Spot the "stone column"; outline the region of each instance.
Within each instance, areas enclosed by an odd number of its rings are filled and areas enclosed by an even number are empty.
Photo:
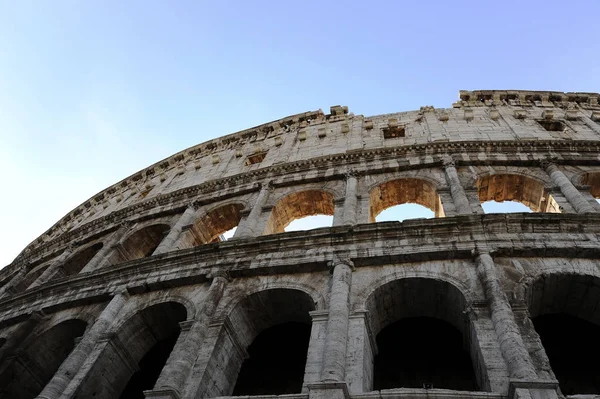
[[[177,243],[178,239],[180,238],[183,227],[187,226],[191,224],[195,221],[196,217],[196,213],[199,207],[197,204],[190,204],[184,212],[179,218],[175,224],[170,230],[166,237],[163,238],[163,239],[152,255],[155,255],[167,252],[175,249],[174,247]]]
[[[510,378],[533,380],[537,380],[537,375],[528,352],[524,344],[511,307],[499,279],[494,262],[488,251],[479,249],[473,251],[477,265],[477,273],[480,281],[484,289],[485,296],[489,304],[492,322],[500,345],[500,350],[508,368]]]
[[[145,391],[146,398],[163,398],[178,399],[182,397],[186,384],[199,353],[206,334],[206,330],[210,319],[213,315],[223,294],[228,279],[225,273],[219,273],[214,275],[209,289],[204,300],[203,306],[198,316],[184,336],[178,340],[152,391]]]
[[[0,298],[1,298],[9,294],[15,294],[15,287],[21,283],[25,278],[29,271],[29,268],[27,264],[23,264],[20,269],[10,281],[6,283],[3,287],[0,288]]]
[[[80,273],[90,272],[95,270],[101,268],[108,259],[110,254],[113,250],[116,245],[120,242],[129,231],[133,224],[131,221],[126,221],[121,223],[119,228],[111,235],[107,242],[103,243],[103,246],[94,256],[83,268]]]
[[[356,171],[350,170],[346,175],[346,186],[344,206],[343,223],[345,225],[355,225],[357,222],[357,186],[358,182],[357,175]]]
[[[255,230],[257,229],[258,221],[261,215],[263,206],[264,206],[272,189],[272,185],[270,181],[266,184],[262,184],[257,198],[253,206],[245,220],[242,221],[238,226],[233,238],[250,238],[259,235]]]
[[[60,397],[63,392],[70,384],[96,345],[107,332],[116,318],[119,312],[125,304],[129,295],[125,289],[115,295],[102,312],[94,323],[83,336],[79,343],[73,350],[62,364],[49,382],[37,397],[37,399],[55,399]]]
[[[549,175],[553,183],[560,188],[561,191],[576,211],[578,213],[594,213],[595,211],[592,207],[586,200],[584,197],[564,174],[555,163],[548,161],[542,161],[541,165]]]
[[[51,279],[59,270],[59,269],[64,263],[73,253],[76,246],[73,242],[65,249],[57,259],[48,266],[45,270],[28,288],[28,289],[36,287],[43,284]]]
[[[450,192],[455,206],[456,214],[460,215],[463,214],[471,214],[473,213],[463,187],[460,182],[454,160],[450,157],[448,157],[443,160],[443,166],[447,182],[450,188]]]
[[[332,286],[331,290],[329,306],[329,315],[325,345],[324,362],[322,376],[322,381],[335,381],[340,382],[344,381],[345,375],[346,350],[347,346],[350,303],[350,292],[352,276],[353,263],[348,259],[340,259],[335,256],[332,262],[333,266]]]

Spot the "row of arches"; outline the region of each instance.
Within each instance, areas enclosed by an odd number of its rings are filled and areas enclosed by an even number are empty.
[[[367,321],[375,338],[378,352],[373,361],[370,390],[401,388],[440,388],[463,391],[485,390],[485,377],[474,371],[481,368],[470,329],[471,320],[465,316],[469,305],[460,288],[448,282],[430,278],[405,278],[388,282],[378,287],[366,298]],[[311,312],[316,309],[315,298],[305,291],[291,288],[273,288],[247,295],[237,302],[226,315],[228,322],[235,327],[235,334],[228,334],[222,327],[213,340],[205,338],[204,345],[213,345],[205,352],[205,369],[212,371],[203,373],[193,397],[239,396],[300,393],[305,387],[307,354],[320,336],[311,335]],[[563,394],[600,394],[600,367],[596,360],[600,354],[600,344],[597,339],[600,328],[600,279],[591,276],[554,274],[541,277],[529,285],[527,301],[535,330],[539,336]],[[100,344],[100,354],[77,390],[77,397],[112,398],[144,398],[143,391],[152,389],[180,335],[182,322],[194,318],[184,304],[176,301],[167,301],[149,305],[117,323],[108,341]],[[35,335],[18,353],[10,363],[0,367],[0,393],[15,399],[33,398],[40,392],[89,326],[82,320],[70,318]],[[530,352],[539,352],[539,348],[530,348]],[[244,357],[236,348],[243,347]]]
[[[374,222],[445,216],[444,201],[432,181],[418,178],[391,179],[372,187],[369,192],[367,222]],[[477,197],[485,212],[560,212],[561,208],[543,183],[531,177],[520,174],[494,174],[481,177],[475,182]],[[303,191],[293,192],[277,199],[264,223],[261,234],[274,234],[283,232],[333,226],[337,199],[332,191],[325,189],[309,189]],[[231,202],[206,212],[184,228],[177,240],[177,250],[229,239],[234,236],[237,227],[243,220],[247,205],[239,202]],[[172,228],[170,221],[147,223],[129,234],[106,256],[108,260],[104,265],[112,265],[153,255]],[[54,275],[54,279],[79,273],[103,248],[103,242],[96,242],[79,250],[62,265],[60,272]],[[27,289],[44,271],[47,264],[34,269],[14,287],[17,292]],[[588,173],[581,178],[581,182],[591,184],[590,195],[600,195],[600,173]]]

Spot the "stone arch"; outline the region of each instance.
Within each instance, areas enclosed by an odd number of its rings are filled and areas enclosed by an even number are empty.
[[[79,319],[66,319],[37,333],[33,339],[28,339],[21,351],[11,360],[11,364],[6,368],[0,376],[0,396],[21,399],[31,398],[38,395],[73,349],[76,343],[76,339],[84,334],[86,327],[86,322]]]
[[[238,226],[242,217],[242,213],[246,208],[246,204],[237,200],[220,203],[212,206],[206,209],[203,213],[192,225],[187,231],[185,231],[181,240],[181,248],[188,248],[209,243],[222,241],[222,234]]]
[[[33,268],[33,269],[28,272],[23,280],[14,286],[15,292],[20,292],[24,291],[34,282],[38,279],[51,264],[51,262],[47,262]]]
[[[580,185],[589,186],[589,191],[592,196],[596,199],[600,199],[600,171],[591,171],[576,175],[572,180],[576,185]]]
[[[510,201],[515,201],[523,204],[528,207],[534,212],[561,212],[558,205],[546,187],[545,182],[531,175],[517,171],[500,171],[497,173],[492,172],[484,174],[480,174],[475,182],[480,202],[495,201],[499,202]]]
[[[216,370],[219,363],[218,371],[214,373],[205,373],[200,384],[201,390],[196,397],[212,397],[219,396],[300,393],[303,383],[304,369],[310,334],[311,319],[309,312],[315,310],[314,299],[304,291],[287,288],[274,288],[254,292],[233,303],[225,314],[223,327],[207,365],[207,370]],[[293,354],[288,360],[277,359],[268,373],[263,371],[264,363],[262,348],[266,351],[265,346],[253,347],[257,342],[262,345],[266,335],[270,350],[268,354],[286,354],[285,350],[292,350]],[[295,345],[289,345],[289,339],[294,341]],[[235,326],[235,330],[227,326]]]
[[[600,366],[596,363],[600,354],[600,344],[597,339],[600,333],[600,279],[597,275],[569,272],[557,272],[553,273],[543,273],[528,282],[526,289],[526,300],[533,324],[545,350],[544,362],[548,361],[564,395],[589,394],[600,394],[600,382],[597,377],[600,372]]]
[[[150,307],[160,305],[164,303],[172,303],[180,306],[185,309],[187,319],[191,319],[196,316],[197,308],[193,301],[186,297],[179,295],[173,294],[167,291],[163,291],[158,295],[148,298],[134,297],[131,299],[139,299],[138,303],[130,300],[131,306],[126,309],[124,308],[117,319],[113,323],[108,334],[115,334],[132,318],[137,314],[144,311]]]
[[[477,354],[472,349],[469,319],[465,316],[468,306],[467,299],[460,289],[446,281],[435,278],[409,277],[394,279],[378,286],[368,295],[365,304],[370,329],[376,337],[379,353],[375,357],[373,374],[374,390],[404,387],[421,388],[423,384],[431,384],[435,388],[473,391],[486,384],[475,372],[477,366],[481,367]]]
[[[294,220],[301,218],[320,214],[333,216],[335,207],[335,194],[332,190],[325,188],[317,189],[305,189],[286,194],[279,197],[272,209],[265,229],[264,234],[272,234],[284,232],[284,229]]]
[[[247,288],[246,286],[242,291],[238,288],[233,288],[235,293],[226,300],[222,300],[216,313],[215,319],[226,319],[236,307],[240,303],[249,296],[263,291],[279,289],[282,290],[295,290],[300,291],[311,297],[315,310],[324,310],[326,307],[325,299],[321,293],[312,286],[295,281],[274,281],[276,282],[267,281],[253,287]]]
[[[84,380],[80,384],[76,393],[76,397],[91,397],[102,399],[143,397],[143,391],[152,389],[180,333],[180,323],[188,319],[188,314],[185,306],[177,302],[169,301],[162,301],[140,309],[127,319],[122,319],[118,327],[110,337],[103,345],[101,353]]]
[[[411,203],[417,204],[425,207],[433,211],[436,217],[444,216],[444,213],[440,198],[437,192],[437,182],[430,178],[420,176],[418,177],[408,177],[394,178],[372,185],[369,189],[369,222],[375,222],[376,217],[383,211],[393,206]]]
[[[171,227],[167,224],[163,223],[157,223],[155,224],[149,224],[137,229],[129,234],[116,248],[109,260],[109,264],[114,264],[146,257],[151,256]]]
[[[440,271],[406,270],[401,270],[403,271],[387,274],[377,279],[360,291],[352,295],[356,298],[354,301],[354,310],[360,310],[367,309],[367,300],[377,289],[384,285],[397,280],[404,279],[433,279],[442,281],[455,287],[465,299],[466,306],[470,306],[475,300],[482,300],[464,281],[448,273]]]
[[[63,269],[66,276],[74,275],[79,273],[85,266],[102,248],[104,244],[102,242],[98,242],[88,246],[82,249],[80,249],[67,259],[62,266],[62,270]]]

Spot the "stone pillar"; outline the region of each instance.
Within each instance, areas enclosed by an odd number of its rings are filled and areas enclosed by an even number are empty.
[[[355,225],[357,222],[357,187],[358,183],[357,174],[355,170],[350,170],[346,175],[346,186],[344,206],[343,221],[343,225]]]
[[[59,368],[50,381],[43,390],[37,397],[37,399],[58,399],[74,380],[87,358],[91,353],[96,345],[106,333],[127,301],[128,295],[127,291],[123,290],[115,295],[105,308],[94,323],[84,335],[77,346],[73,350]]]
[[[372,333],[367,318],[367,311],[363,309],[352,311],[349,320],[348,339],[350,343],[347,353],[347,367],[345,379],[349,386],[350,393],[355,394],[372,391],[373,385],[374,359],[377,354],[377,346],[375,338]]]
[[[108,259],[110,254],[113,250],[116,245],[120,242],[129,231],[133,224],[132,222],[126,221],[121,223],[119,228],[111,235],[107,242],[103,243],[103,246],[94,256],[83,268],[80,273],[84,273],[93,271],[97,269],[101,268]]]
[[[258,225],[258,221],[261,215],[263,206],[264,206],[272,189],[272,184],[270,182],[266,184],[262,184],[257,198],[247,217],[241,221],[237,228],[233,238],[248,238],[255,237],[261,234],[261,232],[257,232]]]
[[[332,262],[333,266],[332,286],[331,290],[329,306],[329,315],[325,346],[323,371],[322,376],[322,381],[333,381],[340,382],[344,381],[345,375],[345,367],[350,305],[350,292],[352,277],[352,273],[353,263],[348,259],[341,260],[335,256]]]
[[[187,226],[191,224],[195,221],[196,217],[196,213],[199,208],[197,204],[190,204],[184,212],[179,218],[175,224],[170,230],[166,237],[164,237],[159,245],[155,250],[152,255],[155,255],[167,252],[176,249],[174,247],[181,235],[183,227]]]
[[[0,298],[1,298],[10,294],[15,294],[15,287],[21,283],[25,278],[29,271],[29,268],[27,264],[23,264],[20,270],[16,273],[14,277],[2,287],[0,289]]]
[[[499,279],[494,262],[489,252],[485,250],[477,249],[474,253],[477,266],[477,273],[480,281],[484,289],[485,296],[489,304],[492,322],[499,342],[501,353],[508,367],[509,377],[517,379],[536,380],[537,376],[530,357],[521,337],[520,332],[510,305]]]
[[[170,355],[168,360],[161,373],[152,391],[145,391],[146,398],[178,399],[182,397],[186,384],[199,353],[206,334],[206,330],[210,319],[213,315],[223,294],[228,279],[225,273],[219,273],[214,276],[207,294],[204,300],[204,304],[197,318],[193,323],[185,334],[182,333]]]
[[[456,215],[467,214],[471,214],[473,213],[463,187],[459,179],[454,160],[450,157],[448,157],[443,160],[443,166],[447,182],[450,188],[450,192],[455,206]]]
[[[310,314],[312,320],[311,327],[311,333],[309,345],[307,352],[307,358],[305,368],[302,390],[303,394],[308,391],[307,384],[316,383],[321,380],[321,376],[323,364],[323,358],[329,312],[321,310],[317,310],[315,311],[311,311]]]
[[[555,163],[547,161],[542,161],[542,166],[548,174],[555,185],[559,187],[561,191],[576,211],[578,213],[594,213],[595,211],[589,203],[588,203],[584,197],[564,174]]]
[[[43,284],[51,279],[59,270],[59,269],[65,262],[73,253],[76,246],[75,244],[70,244],[61,254],[57,259],[48,266],[45,270],[28,288],[34,288],[38,286]]]

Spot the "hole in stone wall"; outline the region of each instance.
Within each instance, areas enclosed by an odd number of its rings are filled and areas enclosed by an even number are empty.
[[[434,186],[425,180],[408,178],[406,179],[399,179],[386,182],[372,189],[370,195],[370,214],[369,218],[370,222],[378,221],[377,217],[385,210],[394,206],[405,204],[416,204],[426,208],[433,212],[436,217],[444,216],[443,208],[439,197]],[[406,207],[405,209],[410,212],[415,212],[417,208]]]
[[[81,250],[78,252],[64,263],[62,267],[67,275],[74,275],[80,272],[85,266],[96,254],[103,246],[103,243],[98,243]]]
[[[334,199],[332,194],[326,191],[312,190],[299,192],[290,194],[279,200],[272,209],[264,234],[271,234],[284,232],[286,228],[296,219],[301,219],[308,216],[323,215],[333,216],[334,212]]]
[[[560,212],[559,206],[551,195],[547,191],[541,183],[529,177],[513,174],[495,174],[479,178],[476,183],[480,202],[483,203],[490,201],[502,202],[507,201],[514,201],[522,203],[534,212]]]
[[[74,396],[81,398],[111,399],[116,398],[143,398],[143,390],[152,389],[167,360],[180,332],[180,322],[185,321],[187,317],[187,312],[184,306],[175,302],[165,302],[150,306],[140,311],[128,319],[111,338],[110,344],[106,346],[92,367],[89,373],[91,377],[82,382]],[[140,369],[135,373],[136,366]]]
[[[438,280],[423,278],[406,278],[392,281],[377,288],[368,298],[366,303],[371,331],[376,335],[379,353],[374,360],[374,373],[373,377],[374,389],[382,389],[406,387],[422,388],[424,383],[434,387],[461,390],[478,390],[484,383],[486,376],[481,372],[475,373],[473,364],[479,358],[469,351],[478,344],[470,342],[469,325],[463,313],[466,307],[464,295],[451,284]],[[480,363],[477,370],[486,370]]]
[[[14,358],[9,366],[0,376],[0,398],[27,399],[36,397],[46,385],[75,346],[75,339],[83,335],[87,324],[80,320],[67,320],[46,331],[37,337]]]
[[[156,225],[148,226],[137,231],[128,237],[121,245],[117,246],[116,250],[111,257],[110,263],[113,264],[146,257],[151,256],[158,246],[164,237],[170,230],[170,226],[163,224],[158,224]]]
[[[548,314],[533,319],[534,327],[539,335],[553,370],[559,382],[560,389],[564,395],[585,394],[600,394],[600,364],[598,360],[600,356],[600,327],[588,321],[565,314]]]
[[[580,179],[580,183],[583,185],[589,186],[590,193],[595,199],[600,199],[600,172],[585,173]]]
[[[242,365],[236,385],[233,392],[233,396],[246,395],[274,395],[300,393],[302,388],[306,359],[311,329],[310,325],[292,322],[277,325],[267,329],[258,335],[248,349],[249,357]]]
[[[222,206],[208,212],[198,219],[184,234],[182,240],[182,248],[190,248],[196,246],[214,242],[220,242],[232,237],[241,219],[241,212],[245,207],[241,204],[236,203]]]
[[[225,327],[219,335],[219,344],[209,356],[207,368],[215,371],[204,375],[196,396],[205,398],[235,395],[266,393],[272,394],[285,393],[300,393],[303,378],[311,327],[311,318],[309,312],[316,308],[313,299],[304,292],[293,289],[269,289],[249,295],[237,303],[232,311],[227,317],[227,325],[235,326],[235,334],[228,333]],[[245,351],[250,357],[245,359]]]
[[[401,221],[410,219],[423,218],[431,218],[435,217],[435,213],[428,208],[418,204],[404,204],[390,207],[381,212],[376,218],[376,222],[393,221]]]
[[[529,207],[519,202],[515,201],[504,201],[500,202],[494,201],[487,201],[481,204],[483,209],[486,214],[491,213],[529,213],[533,212]]]
[[[331,227],[333,222],[333,216],[325,215],[312,215],[314,216],[309,216],[292,221],[284,230],[286,232],[297,231],[301,231],[324,227]]]
[[[386,139],[402,137],[405,137],[405,128],[402,126],[392,126],[381,129],[383,130],[384,138]]]
[[[267,152],[259,152],[261,153],[256,153],[247,157],[245,162],[247,166],[261,163],[265,158],[267,154]]]
[[[545,130],[550,131],[558,132],[562,132],[566,130],[566,126],[563,122],[559,121],[551,120],[538,120],[538,122]]]
[[[139,363],[140,370],[134,373],[121,395],[119,399],[145,399],[143,391],[152,389],[158,378],[179,336],[179,331],[175,330],[170,336],[154,345],[144,356]]]
[[[375,358],[374,369],[374,389],[377,390],[403,387],[408,388],[421,388],[425,387],[469,391],[477,390],[477,386],[469,352],[463,349],[463,338],[461,332],[448,323],[437,319],[422,317],[402,319],[384,328],[377,336],[378,354]]]

